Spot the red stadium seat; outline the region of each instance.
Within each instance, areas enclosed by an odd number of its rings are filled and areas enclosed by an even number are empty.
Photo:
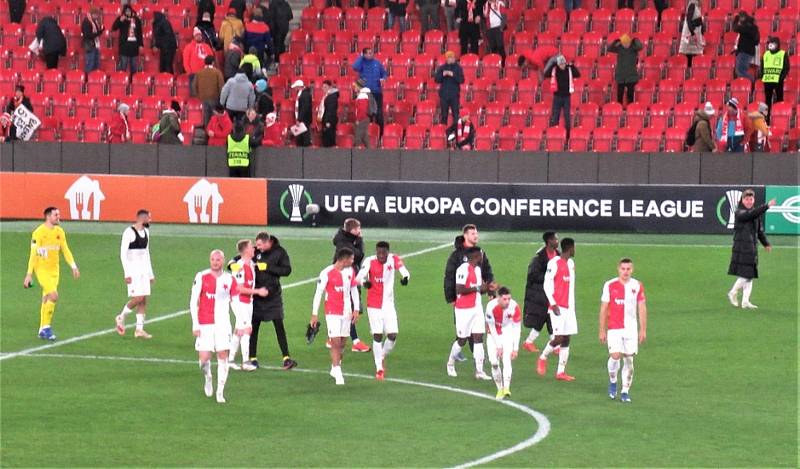
[[[416,77],[410,77],[405,79],[405,83],[403,96],[403,100],[409,103],[409,104],[416,103],[422,100],[424,90],[426,81],[424,79]]]
[[[671,105],[661,103],[657,103],[650,106],[649,113],[649,117],[647,127],[652,128],[656,128],[662,130],[669,126],[669,120],[671,113]]]
[[[546,130],[545,152],[559,152],[564,151],[566,139],[566,130],[561,127],[551,127]]]
[[[680,152],[684,151],[684,145],[686,133],[689,128],[676,127],[666,129],[664,151],[669,152]]]
[[[597,118],[599,114],[599,109],[598,105],[591,101],[586,103],[581,104],[576,107],[576,115],[578,126],[591,130],[597,127]]]
[[[654,34],[650,43],[653,56],[661,57],[665,59],[673,54],[673,40],[676,35],[662,31]]]
[[[76,142],[81,141],[82,123],[80,118],[68,118],[60,119],[60,124],[59,139],[64,142]]]
[[[9,96],[14,94],[16,85],[18,80],[18,73],[13,70],[0,70],[0,96]]]
[[[680,82],[670,79],[666,79],[659,82],[658,102],[664,104],[673,105],[677,103],[680,89]]]
[[[526,127],[528,124],[529,109],[529,105],[525,103],[516,102],[516,103],[510,104],[508,108],[509,114],[508,124],[513,127],[520,128]]]
[[[503,124],[505,113],[505,105],[500,103],[492,102],[486,104],[485,109],[484,126],[493,129],[499,129]]]
[[[90,105],[94,110],[93,118],[94,117],[108,122],[117,111],[118,105],[118,101],[116,97],[112,96],[101,96],[103,95],[92,98],[91,96],[87,96],[91,101]],[[86,105],[86,101],[76,101],[76,109],[84,108]],[[135,109],[133,109],[133,112],[128,117],[133,117],[135,113]],[[129,105],[136,104],[128,102]],[[130,108],[135,108],[134,106]]]
[[[401,79],[403,79],[409,76],[412,69],[412,56],[404,53],[399,53],[392,56],[390,66],[388,67],[391,75]]]
[[[711,102],[716,106],[725,101],[725,99],[727,88],[727,80],[723,79],[714,79],[706,82],[706,87],[705,100]]]
[[[430,131],[429,144],[429,148],[432,150],[443,150],[447,148],[446,126],[442,124],[438,124],[431,127]]]
[[[711,71],[713,67],[713,57],[704,55],[702,56],[697,56],[693,58],[693,62],[691,70],[693,79],[694,78],[705,80],[709,79],[711,75]]]
[[[663,128],[648,128],[641,131],[641,146],[640,151],[645,152],[659,152],[661,148],[663,132]]]
[[[319,28],[310,29],[300,28],[292,32],[289,45],[289,51],[295,54],[302,54],[307,52],[310,35],[309,31],[314,31]],[[284,58],[282,55],[282,62]]]
[[[571,11],[569,17],[569,23],[568,27],[569,32],[578,33],[583,33],[589,31],[589,13],[586,9],[578,8]]]
[[[416,104],[415,123],[420,126],[429,127],[433,125],[436,110],[438,106],[438,102],[430,101],[423,101]]]
[[[366,14],[363,8],[358,7],[344,8],[344,18],[345,30],[355,32],[364,30],[366,19]]]
[[[540,151],[543,139],[544,129],[542,128],[527,127],[522,130],[521,142],[522,140],[521,149],[524,151]]]
[[[95,101],[93,97],[86,95],[75,95],[74,100],[74,105],[75,115],[83,116],[88,117],[95,117]]]
[[[368,10],[367,15],[367,30],[377,33],[382,33],[384,29],[384,25],[386,20],[385,16],[386,14],[384,8],[380,7],[375,7]]]
[[[492,80],[497,80],[500,78],[500,74],[502,62],[501,56],[497,54],[488,54],[481,59],[481,77]]]
[[[475,134],[475,150],[490,151],[494,149],[495,130],[491,128],[483,127],[477,127]]]
[[[637,19],[637,32],[640,39],[653,36],[657,31],[658,13],[656,9],[652,8],[646,8],[638,12]]]
[[[790,123],[793,111],[792,106],[790,103],[783,102],[773,103],[771,110],[770,125],[775,128],[782,129],[790,129],[791,127]],[[799,115],[797,119],[800,119]]]
[[[537,103],[532,106],[531,111],[531,126],[539,129],[543,129],[548,127],[550,118],[551,109],[551,105],[546,103]]]
[[[678,55],[676,56],[668,57],[665,65],[666,77],[680,82],[686,79],[686,74],[687,70],[686,63],[686,57]]]
[[[333,44],[332,35],[332,31],[326,30],[316,30],[311,33],[311,52],[321,55],[329,53]]]
[[[593,151],[598,152],[612,152],[612,144],[614,136],[614,129],[610,128],[602,127],[593,130],[592,135],[593,147]]]
[[[160,118],[164,103],[161,97],[157,96],[144,96],[137,101],[138,118],[154,121]]]
[[[535,40],[535,36],[534,32],[529,30],[525,31],[519,32],[514,35],[514,48],[516,53],[519,53],[534,47]]]
[[[646,105],[634,102],[628,105],[626,109],[626,121],[625,128],[639,131],[644,126],[648,107]]]
[[[313,31],[318,30],[320,26],[320,22],[321,14],[320,10],[312,6],[310,6],[303,9],[301,13],[300,24],[302,29],[306,31]]]
[[[36,93],[40,90],[41,86],[41,73],[37,71],[33,70],[19,70],[19,84],[25,86],[27,94],[31,94]]]
[[[626,128],[622,128],[617,131],[617,139],[616,152],[632,152],[636,151],[636,147],[638,138],[638,130]]]
[[[60,120],[75,115],[74,99],[68,95],[55,94],[50,101],[52,108],[52,116]]]
[[[684,103],[674,106],[673,115],[672,127],[688,129],[691,125],[694,115],[696,109],[702,106],[702,103],[692,104],[694,103]]]
[[[174,88],[175,84],[175,80],[174,75],[167,73],[160,73],[155,75],[153,81],[154,95],[164,97],[175,96]],[[188,89],[188,76],[185,87]],[[139,80],[136,77],[134,81]]]
[[[559,35],[564,32],[567,21],[567,12],[561,8],[555,8],[548,11],[546,20],[547,22],[545,31],[550,33]]]
[[[632,9],[624,8],[616,11],[614,18],[614,31],[620,33],[632,33],[634,30],[634,25],[636,14]]]
[[[470,85],[470,98],[469,102],[474,102],[480,105],[488,102],[491,93],[492,81],[484,78],[473,79]]]
[[[612,14],[610,10],[602,8],[595,10],[592,14],[592,31],[597,32],[604,34],[607,34],[610,30],[612,19]]]
[[[413,71],[413,76],[423,79],[428,79],[434,75],[436,63],[436,56],[424,52],[413,57],[414,64]]]
[[[88,119],[84,121],[83,141],[89,143],[99,143],[106,140],[106,125],[104,121],[99,119]]]
[[[420,42],[422,35],[421,30],[417,28],[412,28],[401,33],[400,51],[413,56],[419,53],[420,47]]]
[[[749,80],[743,77],[733,80],[730,84],[730,96],[736,98],[739,102],[740,106],[745,107],[750,101],[750,97],[751,85]]]
[[[661,31],[676,37],[680,34],[681,21],[683,13],[682,9],[671,7],[662,11],[661,20]]]
[[[660,80],[662,75],[662,71],[664,66],[664,56],[649,56],[651,57],[646,57],[641,61],[642,65],[643,77],[651,79]]]
[[[562,34],[560,39],[560,49],[561,53],[567,57],[578,57],[578,52],[581,42],[581,37],[580,33],[573,33],[571,32]]]
[[[570,137],[567,150],[575,152],[586,152],[589,148],[589,142],[591,135],[591,129],[581,127],[571,128]]]
[[[332,41],[332,52],[342,55],[348,55],[353,52],[354,36],[354,32],[345,30],[335,32]]]
[[[514,93],[517,81],[510,78],[504,78],[494,82],[495,90],[494,101],[509,105],[513,100]]]
[[[701,101],[702,97],[702,93],[704,85],[704,81],[696,78],[691,78],[683,82],[682,91],[682,98],[681,102],[695,105]]]
[[[517,101],[524,103],[534,103],[538,86],[538,82],[536,78],[530,77],[519,81],[517,85]]]
[[[718,8],[707,11],[705,19],[706,25],[706,30],[704,36],[715,37],[721,37],[726,32],[728,20],[728,15],[734,11],[733,9]]]
[[[424,143],[426,135],[426,130],[431,124],[424,125],[416,124],[407,127],[405,133],[405,149],[420,150],[424,148]]]
[[[514,126],[507,126],[499,129],[498,134],[498,150],[505,151],[513,151],[517,149],[519,134],[519,128]]]
[[[384,31],[378,35],[379,47],[379,51],[384,54],[393,54],[398,52],[398,48],[400,41],[400,35],[398,31],[388,30]]]
[[[444,52],[444,40],[445,36],[442,31],[434,29],[426,32],[425,34],[423,46],[423,52],[437,56]]]
[[[477,78],[477,74],[479,66],[479,56],[475,54],[466,54],[460,57],[460,64],[464,72],[465,80],[467,82],[472,82]]]
[[[608,103],[602,106],[601,122],[601,126],[614,129],[619,127],[623,109],[620,104],[613,102],[612,103]]]
[[[337,7],[327,7],[322,12],[322,25],[325,30],[332,32],[337,31],[341,29],[341,25],[343,18],[342,10]]]
[[[61,93],[64,77],[63,73],[55,68],[42,73],[42,92],[51,95]]]
[[[541,31],[542,24],[544,16],[543,11],[535,8],[526,9],[523,13],[523,31],[537,32]]]

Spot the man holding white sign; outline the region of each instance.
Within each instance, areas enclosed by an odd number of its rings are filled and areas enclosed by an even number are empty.
[[[9,136],[8,140],[15,140],[19,139],[24,140],[29,140],[33,132],[40,125],[40,121],[33,129],[28,132],[28,138],[22,138],[18,129],[18,127],[24,127],[28,120],[20,120],[15,113],[19,108],[21,113],[25,113],[27,111],[26,115],[33,116],[37,122],[39,121],[33,113],[33,108],[29,99],[25,94],[25,87],[22,85],[17,85],[15,89],[15,94],[6,107],[6,112],[12,115],[12,124],[9,132]]]

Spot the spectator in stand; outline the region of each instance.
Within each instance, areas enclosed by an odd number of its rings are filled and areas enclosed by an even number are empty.
[[[252,20],[245,23],[244,43],[248,51],[255,47],[259,59],[264,66],[268,65],[272,49],[272,37],[270,31],[269,25],[265,23],[262,12],[260,8],[254,8],[253,13]]]
[[[719,147],[721,151],[737,153],[744,151],[745,124],[742,112],[739,108],[739,101],[735,98],[731,98],[727,103],[727,108],[725,114],[718,120],[716,134],[720,143]]]
[[[501,55],[502,60],[501,65],[504,66],[506,55],[504,41],[504,32],[507,27],[506,22],[507,15],[506,10],[506,4],[501,0],[488,0],[484,5],[483,10],[483,14],[486,19],[486,39],[488,46],[488,52]]]
[[[122,13],[115,21],[112,26],[112,31],[119,31],[118,44],[119,42],[119,62],[117,67],[118,71],[129,70],[132,75],[138,71],[138,58],[140,54],[140,50],[143,46],[142,22],[134,10],[129,4],[122,7]]]
[[[687,57],[687,67],[691,69],[693,57],[697,55],[703,55],[705,44],[702,28],[703,22],[700,0],[688,0],[685,15],[682,24],[682,29],[679,46],[679,53]]]
[[[199,23],[201,21],[205,14],[208,14],[209,20],[213,23],[216,8],[214,0],[196,0],[197,6],[197,18],[196,23]]]
[[[574,78],[579,78],[580,74],[577,68],[572,64],[568,64],[566,59],[562,54],[556,57],[556,64],[544,70],[545,78],[549,77],[550,81],[549,85],[553,95],[553,102],[550,121],[550,127],[557,126],[559,123],[561,111],[563,110],[564,118],[564,127],[566,131],[567,140],[569,139],[571,127],[571,120],[570,105],[571,96],[574,91]]]
[[[13,116],[15,109],[21,105],[26,107],[30,112],[35,113],[30,100],[25,94],[25,88],[22,84],[15,87],[15,94],[9,101],[6,107],[6,113],[7,113]],[[12,123],[9,129],[9,135],[8,140],[12,141],[17,139],[16,134],[16,128]]]
[[[454,124],[459,119],[460,99],[460,87],[464,82],[464,75],[462,67],[456,61],[454,51],[447,51],[445,55],[447,61],[438,67],[435,73],[435,82],[440,85],[439,89],[440,107],[440,123],[446,125],[448,120],[448,113],[452,112]]]
[[[178,45],[175,33],[171,24],[166,16],[160,12],[154,12],[153,24],[152,48],[159,51],[159,73],[169,73],[174,74],[174,63]]]
[[[54,69],[58,68],[59,57],[66,55],[66,39],[60,27],[54,18],[50,16],[45,16],[38,23],[35,36],[40,41],[41,47],[40,52],[43,56],[46,63],[47,69]]]
[[[482,17],[482,12],[481,5],[478,0],[458,0],[455,12],[455,20],[459,27],[459,37],[461,49],[461,56],[468,53],[479,54],[478,46],[480,38],[480,28]]]
[[[214,56],[214,52],[210,46],[204,41],[202,32],[198,27],[194,27],[193,32],[193,41],[188,43],[183,50],[183,63],[184,69],[189,76],[190,89],[194,88],[193,82],[197,73],[205,67],[205,59],[209,56]]]
[[[581,0],[564,0],[564,8],[566,11],[568,15],[572,10],[576,9],[581,8]]]
[[[274,112],[275,109],[272,89],[269,87],[266,79],[260,79],[255,82],[256,102],[256,110],[263,120],[267,114]]]
[[[618,0],[618,9],[628,8],[633,10],[634,6],[634,0]]]
[[[668,8],[668,1],[666,0],[654,0],[654,6],[658,13],[657,22],[658,20],[658,24],[660,27],[661,20],[661,16],[663,11]]]
[[[621,104],[625,104],[623,98],[627,96],[627,104],[633,103],[636,83],[639,81],[638,64],[638,57],[639,53],[643,48],[641,41],[637,38],[632,38],[625,32],[621,37],[615,40],[608,48],[609,52],[617,54],[617,63],[615,69],[615,80],[617,83],[617,101]]]
[[[352,69],[358,73],[360,79],[364,81],[364,87],[369,88],[377,106],[377,112],[375,116],[375,120],[383,132],[383,102],[382,85],[388,75],[386,70],[382,63],[375,59],[373,50],[369,47],[362,50],[362,55],[358,57],[352,65]]]
[[[360,144],[366,149],[370,147],[368,131],[370,122],[369,108],[370,98],[370,92],[369,88],[361,87],[358,92],[355,102],[354,137],[354,141],[353,145],[356,149]]]
[[[210,46],[212,50],[221,50],[221,43],[218,36],[211,18],[212,18],[211,14],[205,11],[200,21],[197,22],[196,27],[201,31],[203,42]]]
[[[456,21],[455,13],[458,0],[441,0],[441,5],[444,10],[445,14],[446,24],[447,31],[454,31],[457,29],[458,25]]]
[[[336,146],[336,132],[338,121],[338,109],[339,91],[330,80],[324,80],[322,89],[325,94],[317,111],[317,116],[321,125],[322,143],[322,147],[332,147]]]
[[[258,52],[255,47],[251,46],[248,51],[248,53],[243,56],[239,64],[240,68],[244,68],[246,64],[249,65],[248,70],[245,71],[248,78],[251,82],[255,82],[259,78],[265,76],[265,71],[262,67],[262,63],[259,59]]]
[[[232,9],[236,11],[236,15],[240,20],[244,21],[244,14],[247,8],[247,4],[246,0],[232,0],[229,4],[229,9]]]
[[[269,9],[272,20],[271,28],[275,57],[275,61],[279,62],[280,55],[286,51],[286,38],[290,29],[290,24],[293,18],[293,14],[291,6],[284,0],[271,0]]]
[[[706,102],[703,109],[695,111],[692,125],[695,129],[694,134],[694,144],[690,150],[697,152],[712,152],[716,151],[716,145],[715,140],[712,136],[712,128],[711,119],[715,114],[715,108],[710,102]]]
[[[420,18],[422,25],[422,32],[423,34],[432,29],[439,29],[439,16],[440,0],[417,0],[415,3],[418,8]]]
[[[241,38],[244,33],[244,23],[236,15],[236,9],[230,8],[220,27],[219,37],[222,42],[223,50],[228,51],[230,45],[234,38],[237,37]]]
[[[311,135],[310,131],[313,111],[312,106],[311,90],[307,88],[302,80],[296,80],[291,87],[293,91],[297,92],[295,103],[295,126],[304,125],[306,130],[295,135],[296,145],[299,147],[307,147],[311,145]]]
[[[104,31],[102,24],[102,14],[98,8],[91,7],[81,23],[82,45],[85,53],[84,72],[87,74],[99,68],[99,59],[100,37]]]
[[[22,18],[26,10],[26,0],[8,0],[9,8],[9,12],[10,22],[19,24],[22,22]]]
[[[474,147],[475,133],[475,127],[471,122],[470,117],[466,112],[454,124],[447,129],[448,141],[452,148],[456,148],[460,150],[470,150]]]
[[[755,19],[744,11],[740,11],[734,20],[733,27],[733,31],[738,33],[738,39],[734,49],[736,57],[736,63],[735,76],[747,78],[751,83],[751,87],[755,85],[755,77],[749,68],[756,58],[756,49],[760,40],[759,28],[755,23]]]
[[[226,50],[224,56],[223,75],[226,81],[231,78],[239,72],[243,56],[244,56],[242,42],[240,38],[234,37],[229,46]]]
[[[221,91],[220,98],[220,103],[225,107],[235,125],[235,123],[244,119],[246,110],[254,106],[255,102],[255,93],[252,85],[243,71],[241,71],[226,82]]]
[[[128,120],[128,115],[130,108],[126,103],[119,103],[117,113],[114,114],[109,125],[109,132],[108,143],[125,143],[131,141],[131,137],[130,128]]]
[[[175,100],[171,100],[170,107],[163,111],[161,119],[159,122],[159,135],[157,143],[162,144],[174,144],[179,145],[183,143],[184,137],[181,133],[181,128],[179,114],[181,110],[179,103]]]
[[[767,44],[767,50],[763,56],[760,76],[763,83],[766,103],[771,114],[771,107],[774,102],[783,102],[784,98],[784,82],[790,70],[789,55],[781,47],[779,37],[769,37]],[[766,121],[769,122],[769,114]]]
[[[767,152],[771,151],[769,139],[772,135],[771,131],[767,123],[769,111],[767,104],[762,102],[758,104],[757,110],[748,114],[748,120],[745,127],[745,142],[746,148],[753,152]]]
[[[8,113],[3,113],[0,117],[0,143],[4,143],[10,140],[10,131],[12,123],[12,116]]]
[[[277,116],[275,112],[270,112],[265,117],[264,139],[261,144],[265,147],[279,147],[283,146],[283,134],[280,126],[277,122]]]
[[[262,121],[261,117],[254,108],[249,108],[246,112],[246,118],[244,122],[245,126],[245,130],[248,135],[250,135],[250,140],[251,148],[255,148],[261,145],[264,137],[264,124]]]
[[[550,46],[541,46],[533,50],[524,50],[519,53],[518,61],[517,63],[518,67],[522,67],[527,64],[529,68],[532,68],[537,71],[540,83],[542,82],[544,77],[543,70],[555,64],[556,57],[560,54],[557,48]]]
[[[400,33],[404,32],[407,28],[407,10],[408,0],[386,0],[388,14],[387,29],[393,29],[395,22],[398,21],[400,26]]]
[[[226,114],[224,106],[217,104],[213,110],[213,114],[205,126],[207,137],[208,135],[208,146],[224,146],[226,143],[227,137],[232,131],[233,125],[228,115]]]
[[[214,65],[215,60],[213,55],[207,55],[204,60],[205,67],[197,72],[194,78],[191,82],[191,95],[196,97],[202,102],[203,112],[203,125],[207,124],[215,107],[220,104],[220,97],[222,89],[225,83],[223,75]]]

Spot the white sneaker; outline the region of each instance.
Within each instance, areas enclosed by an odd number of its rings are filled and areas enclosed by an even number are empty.
[[[229,369],[233,370],[238,371],[242,370],[242,366],[240,366],[234,362],[232,361],[231,360],[228,364]]]
[[[729,291],[727,295],[730,302],[734,307],[738,307],[739,306],[737,298],[737,292],[733,291]]]
[[[247,372],[251,372],[257,370],[258,368],[250,363],[248,362],[244,362],[241,367],[242,370]]]
[[[346,383],[342,374],[338,374],[335,378],[335,384],[338,385],[343,385]]]
[[[226,403],[226,400],[224,396],[221,392],[217,392],[216,397],[216,402],[222,404]]]
[[[330,376],[334,378],[336,386],[337,385],[344,385],[345,383],[343,375],[340,368],[336,370],[332,368],[329,374]]]
[[[742,308],[747,309],[756,309],[759,307],[749,302],[745,302],[743,301],[741,305]]]
[[[213,393],[213,377],[209,376],[205,378],[204,392],[206,396],[207,397],[212,397]]]
[[[457,375],[454,363],[447,363],[447,372],[448,376],[453,377],[457,377]]]
[[[489,381],[493,380],[493,378],[482,371],[477,371],[475,374],[475,378],[479,380],[485,380]]]

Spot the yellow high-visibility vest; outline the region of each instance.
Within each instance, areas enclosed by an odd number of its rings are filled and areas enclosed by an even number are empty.
[[[781,50],[776,53],[769,51],[765,52],[763,59],[763,69],[764,71],[762,81],[765,83],[778,83],[780,80],[782,70],[783,70],[785,58],[785,51]]]
[[[250,149],[249,141],[250,136],[246,134],[242,140],[237,142],[229,135],[227,139],[227,161],[229,167],[249,167]]]

